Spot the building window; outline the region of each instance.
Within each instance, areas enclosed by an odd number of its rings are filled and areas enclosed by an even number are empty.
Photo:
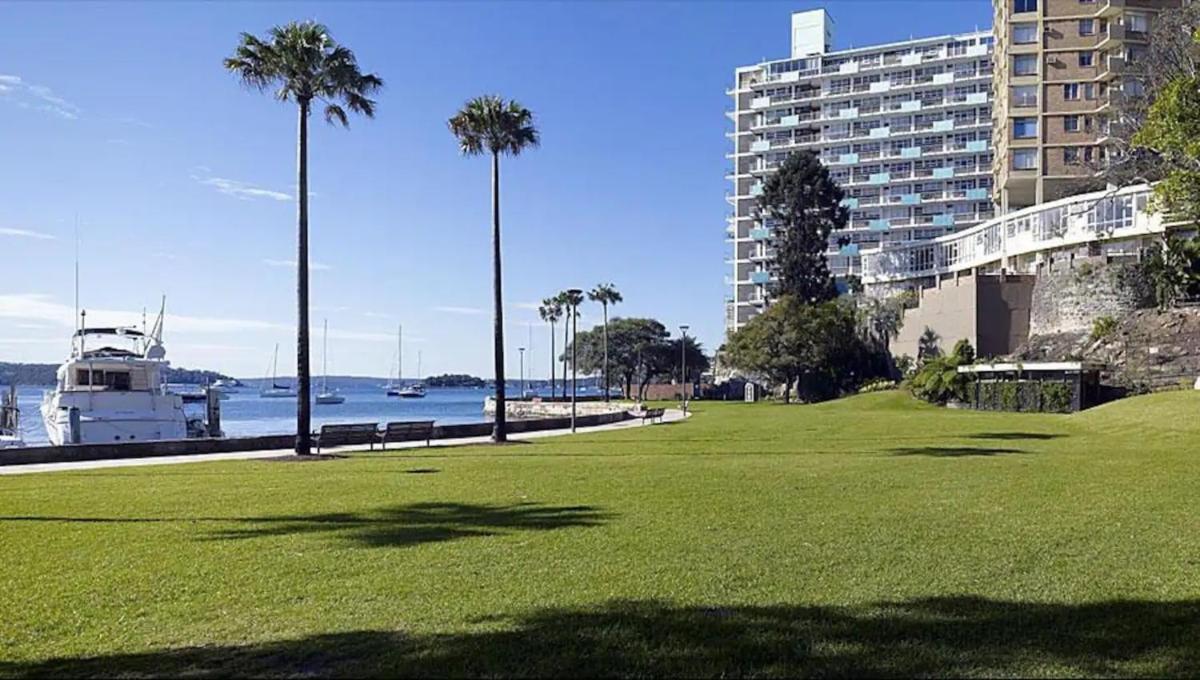
[[[1095,34],[1095,21],[1092,19],[1081,19],[1078,23],[1078,31],[1080,36],[1089,36]]]
[[[1078,148],[1071,147],[1063,148],[1063,155],[1064,163],[1068,165],[1078,165],[1080,162],[1080,154]]]
[[[1018,149],[1013,151],[1012,160],[1012,168],[1015,170],[1035,170],[1037,167],[1037,149]]]
[[[1038,4],[1037,0],[1014,0],[1014,12],[1018,13],[1027,12],[1034,12],[1038,10]]]
[[[1063,85],[1063,98],[1066,100],[1075,100],[1079,99],[1079,85],[1076,83],[1069,83]]]
[[[1083,84],[1083,95],[1084,99],[1091,100],[1095,99],[1095,88],[1094,84],[1090,83]]]
[[[1036,75],[1038,71],[1037,59],[1037,55],[1014,55],[1013,60],[1013,67],[1014,75],[1021,76]]]
[[[1146,15],[1131,13],[1125,15],[1125,26],[1128,31],[1145,33],[1149,30],[1148,19]]]
[[[1080,67],[1090,67],[1094,66],[1094,53],[1090,51],[1082,51],[1078,53],[1078,62]]]
[[[1033,117],[1021,117],[1013,119],[1013,137],[1016,139],[1031,139],[1037,137],[1037,118]]]
[[[1063,120],[1064,131],[1069,132],[1078,132],[1080,128],[1080,116],[1076,115],[1065,116]]]
[[[1035,107],[1038,103],[1038,86],[1034,85],[1022,85],[1020,86],[1013,86],[1011,90],[1012,103],[1014,107]]]
[[[1014,44],[1032,44],[1037,42],[1038,38],[1037,24],[1031,23],[1019,23],[1013,25],[1013,40]]]

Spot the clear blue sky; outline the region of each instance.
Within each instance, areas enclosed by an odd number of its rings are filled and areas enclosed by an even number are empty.
[[[560,289],[612,280],[627,298],[615,314],[657,317],[672,327],[688,322],[709,350],[723,341],[724,255],[728,88],[735,66],[787,56],[790,11],[825,6],[836,20],[838,48],[984,28],[991,22],[989,0],[830,2],[325,3],[5,3],[0,6],[0,360],[59,361],[66,352],[72,304],[72,223],[78,213],[82,236],[83,302],[97,321],[130,322],[168,296],[167,349],[174,364],[262,375],[275,342],[291,357],[294,331],[294,202],[295,109],[240,87],[220,66],[242,30],[257,33],[285,20],[317,18],[357,53],[361,66],[386,78],[375,121],[354,120],[348,132],[313,121],[311,164],[314,326],[330,319],[332,372],[383,375],[393,365],[395,324],[405,323],[407,374],[421,350],[425,372],[491,373],[488,164],[459,156],[444,122],[467,97],[493,92],[518,99],[538,114],[544,146],[504,166],[503,219],[510,375],[536,313],[531,304]],[[534,376],[547,373],[547,329],[534,327]],[[584,326],[598,322],[599,310],[587,308]]]

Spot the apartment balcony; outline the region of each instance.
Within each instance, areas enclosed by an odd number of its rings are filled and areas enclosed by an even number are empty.
[[[891,180],[891,173],[887,172],[882,172],[878,173],[869,174],[868,183],[877,185],[886,184]]]
[[[930,222],[933,226],[946,227],[953,227],[955,224],[955,214],[938,214],[932,216],[932,220]]]
[[[885,93],[891,90],[891,83],[887,81],[881,81],[877,82],[869,83],[868,92],[873,93]]]
[[[936,132],[946,132],[953,131],[955,125],[952,119],[933,121],[932,122],[927,129]]]
[[[914,159],[922,157],[922,149],[919,147],[905,147],[900,150],[900,157],[906,159]]]
[[[762,183],[756,183],[750,187],[749,192],[749,197],[758,197],[762,195],[764,190]]]
[[[767,284],[770,280],[770,273],[766,271],[755,271],[750,274],[750,282],[756,284]]]
[[[889,229],[891,226],[891,220],[886,218],[879,218],[875,219],[868,220],[868,228],[875,231],[881,231]]]
[[[860,198],[854,197],[846,197],[840,201],[840,206],[850,209],[855,209],[859,207],[861,202]]]
[[[869,138],[875,139],[886,138],[890,136],[891,132],[889,127],[883,126],[885,127],[878,127],[870,129],[868,134]]]
[[[837,118],[842,120],[849,119],[856,119],[859,115],[859,109],[851,107],[849,108],[844,108],[837,111]]]
[[[757,241],[764,241],[770,239],[770,230],[761,227],[759,228],[750,229],[749,234],[751,239]]]
[[[1099,17],[1114,17],[1122,13],[1125,9],[1127,5],[1126,0],[1101,0],[1095,12],[1094,16]]]
[[[751,100],[750,107],[752,109],[759,109],[766,108],[771,105],[772,102],[770,97],[763,96],[761,97],[756,97]]]
[[[933,168],[930,177],[936,179],[952,179],[955,175],[955,168],[951,167],[944,167],[940,168]]]
[[[768,151],[771,147],[771,142],[766,140],[758,140],[751,143],[749,152],[756,153]]]
[[[847,154],[840,154],[837,158],[836,162],[840,164],[855,164],[860,162],[860,154],[856,153],[849,153]]]

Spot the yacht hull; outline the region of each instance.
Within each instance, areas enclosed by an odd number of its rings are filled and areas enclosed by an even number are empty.
[[[48,438],[53,445],[71,444],[71,409],[79,409],[79,443],[88,444],[184,439],[188,436],[187,419],[183,409],[182,396],[175,394],[156,394],[149,392],[55,392],[48,394],[41,407],[42,414]]]

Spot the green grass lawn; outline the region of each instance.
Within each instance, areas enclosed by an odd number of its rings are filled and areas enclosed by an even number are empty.
[[[788,676],[795,675],[1200,675],[1200,394],[1180,392],[1127,400],[1073,416],[976,413],[929,408],[898,392],[868,395],[817,406],[700,404],[685,423],[492,447],[392,452],[310,463],[248,461],[0,477],[0,675],[90,675],[622,675]]]

